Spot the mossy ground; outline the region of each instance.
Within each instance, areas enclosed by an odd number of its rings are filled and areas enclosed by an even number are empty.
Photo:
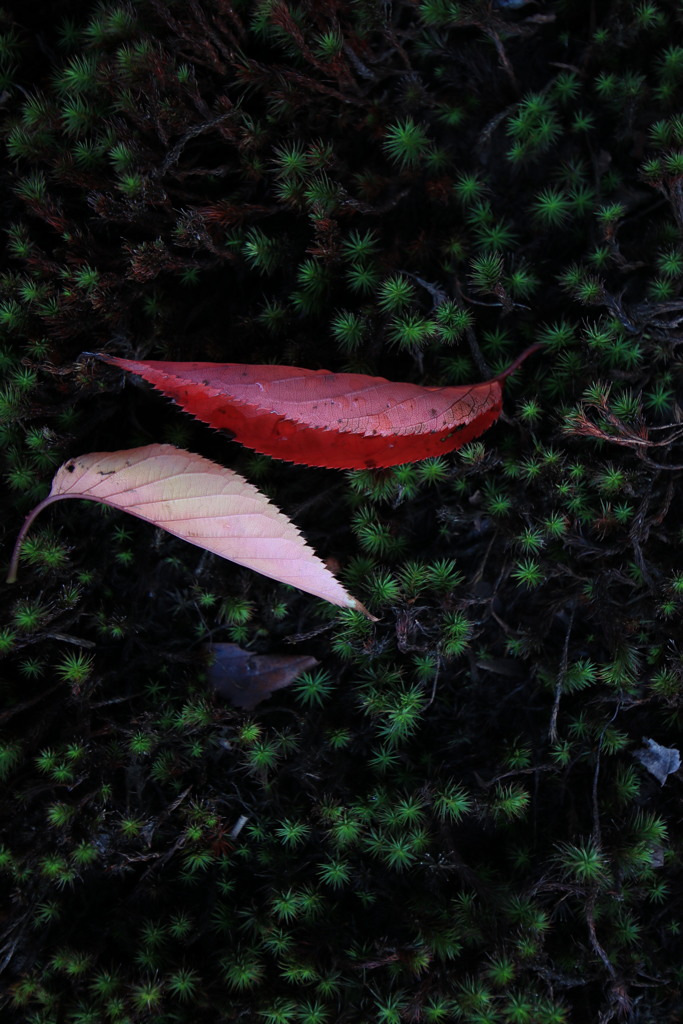
[[[666,748],[680,747],[682,712],[681,332],[683,321],[683,8],[677,2],[509,3],[167,0],[87,4],[66,2],[0,9],[3,237],[0,358],[5,550],[67,456],[164,440],[232,466],[271,495],[379,618],[377,625],[221,561],[139,522],[83,502],[55,507],[25,542],[19,583],[4,589],[0,726],[3,1019],[35,1024],[138,1021],[447,1022],[522,1024],[678,1020],[683,1009],[680,772],[660,783],[635,757],[646,736]],[[255,457],[81,352],[105,349],[121,357],[280,363],[365,372],[427,384],[475,382],[496,373],[535,340],[546,344],[508,383],[502,421],[459,453],[382,472],[318,471]],[[208,689],[201,649],[209,641],[233,641],[255,651],[313,654],[321,666],[248,714],[227,705]]]

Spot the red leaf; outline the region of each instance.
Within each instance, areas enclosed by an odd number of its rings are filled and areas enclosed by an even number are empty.
[[[503,381],[536,346],[532,346],[500,376],[479,384],[453,387],[429,387],[388,381],[384,378],[283,366],[128,360],[99,353],[103,361],[140,375],[191,414],[215,428],[231,431],[239,442],[263,454],[296,463],[333,468],[359,469],[391,466],[447,453],[484,432],[501,414]]]
[[[273,691],[289,686],[303,672],[320,664],[313,656],[282,655],[260,655],[244,650],[234,643],[213,643],[205,646],[210,660],[207,676],[209,685],[234,706],[250,710],[269,697]]]

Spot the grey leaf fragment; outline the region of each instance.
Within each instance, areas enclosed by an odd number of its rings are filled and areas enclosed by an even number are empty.
[[[644,746],[633,753],[634,758],[663,785],[669,775],[677,771],[681,766],[681,756],[678,749],[665,747],[651,739],[643,737]]]

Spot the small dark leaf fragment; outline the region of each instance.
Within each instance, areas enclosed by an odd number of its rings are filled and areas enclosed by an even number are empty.
[[[207,673],[207,682],[210,687],[236,707],[250,710],[270,696],[272,692],[287,687],[303,672],[320,664],[313,656],[280,655],[260,655],[244,650],[235,644],[227,643],[206,644],[205,649],[210,663]]]
[[[633,757],[641,763],[646,770],[656,778],[663,785],[669,775],[678,771],[681,766],[681,757],[678,749],[665,747],[650,738],[643,737],[644,746],[633,753]]]

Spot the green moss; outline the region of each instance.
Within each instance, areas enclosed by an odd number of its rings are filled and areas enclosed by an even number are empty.
[[[375,3],[338,5],[329,24],[300,4],[235,3],[228,15],[211,2],[199,7],[101,4],[40,28],[55,49],[38,50],[33,23],[0,18],[0,78],[11,95],[0,125],[6,152],[0,415],[6,521],[14,529],[66,455],[168,440],[225,462],[272,492],[380,621],[322,604],[109,516],[64,506],[24,544],[25,576],[6,599],[0,752],[6,832],[0,866],[29,922],[10,965],[11,1012],[26,1019],[213,1021],[225,1011],[276,1022],[348,1019],[565,1022],[609,1015],[614,976],[652,1019],[680,1015],[675,852],[681,840],[671,779],[661,786],[632,755],[643,735],[675,750],[681,724],[679,463],[679,214],[681,53],[675,13],[659,3],[611,4],[594,11],[552,2],[542,23],[501,5],[397,2],[390,23]],[[323,472],[250,455],[80,355],[103,346],[130,358],[271,363],[363,373],[435,387],[474,384],[504,370],[521,349],[539,339],[544,349],[506,381],[501,420],[459,452],[384,471]],[[237,642],[254,654],[302,653],[320,664],[246,713],[206,690],[200,643]],[[591,978],[562,988],[567,1002],[549,998],[548,979]]]

